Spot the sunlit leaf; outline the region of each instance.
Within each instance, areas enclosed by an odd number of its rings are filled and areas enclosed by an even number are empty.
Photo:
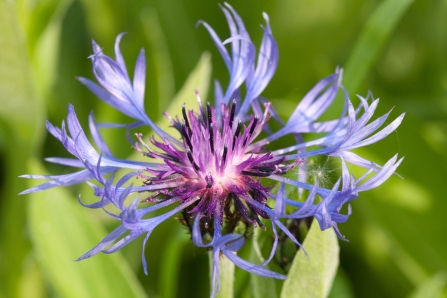
[[[163,109],[168,105],[169,101],[173,98],[175,90],[174,77],[174,72],[168,48],[166,39],[163,33],[158,17],[157,12],[153,9],[147,7],[141,13],[140,17],[144,30],[144,32],[149,43],[152,54],[151,57],[154,64],[155,76],[157,84],[159,99],[159,104]]]
[[[337,269],[339,262],[339,251],[338,240],[333,230],[329,229],[321,232],[318,223],[315,219],[308,234],[305,239],[303,245],[308,254],[308,258],[301,249],[295,257],[281,292],[281,298],[306,297],[327,297],[330,291]]]
[[[196,67],[190,74],[180,90],[170,103],[166,111],[172,117],[181,114],[182,105],[185,103],[187,108],[197,110],[198,106],[195,91],[196,89],[199,93],[203,103],[206,104],[207,95],[208,95],[211,72],[211,57],[209,53],[205,52],[202,55]],[[163,129],[168,130],[171,125],[167,119],[164,116],[157,124]]]
[[[444,271],[434,275],[429,279],[418,287],[412,294],[407,297],[410,298],[423,298],[427,297],[436,298],[444,298],[447,296],[442,292],[447,283],[447,275]]]
[[[173,298],[178,296],[177,290],[177,286],[178,282],[181,277],[179,272],[182,255],[185,246],[190,240],[190,236],[186,234],[183,229],[178,228],[169,236],[169,241],[166,246],[166,250],[164,251],[161,269],[159,275],[160,296],[166,298]]]
[[[93,258],[79,262],[74,261],[102,239],[107,233],[100,224],[86,214],[84,208],[79,204],[62,188],[56,188],[49,191],[34,193],[29,196],[29,228],[35,250],[43,268],[56,292],[62,297],[146,297],[134,274],[119,252],[112,255],[98,255]],[[44,171],[38,163],[33,163],[29,171],[40,173]]]
[[[29,242],[25,236],[25,203],[23,198],[17,198],[17,194],[24,189],[23,182],[16,178],[22,174],[29,156],[36,155],[44,127],[37,124],[43,122],[44,112],[40,98],[35,94],[27,52],[25,38],[17,16],[17,9],[14,1],[1,0],[0,5],[0,27],[2,31],[0,36],[0,128],[4,143],[1,147],[3,148],[2,180],[0,218],[0,233],[2,237],[0,244],[1,259],[0,272],[0,279],[2,283],[0,290],[6,297],[10,297],[17,293],[18,284],[22,261],[29,249]]]
[[[209,53],[204,53],[194,69],[190,74],[181,89],[170,103],[166,111],[173,117],[181,113],[181,108],[184,102],[191,109],[196,108],[197,102],[195,95],[194,90],[200,90],[201,95],[205,100],[208,92],[211,73],[211,61]],[[175,297],[175,291],[179,275],[180,266],[174,261],[180,260],[182,252],[181,248],[190,237],[186,235],[183,229],[182,230],[179,223],[170,234],[170,240],[167,244],[166,248],[163,252],[160,276],[165,277],[160,279],[160,294],[164,297]],[[171,125],[164,116],[157,124],[164,130],[173,131]],[[156,243],[157,239],[150,239]],[[159,239],[161,241],[166,241],[166,239]]]
[[[328,297],[331,298],[354,298],[354,297],[348,277],[344,271],[339,267],[338,271],[335,277],[330,293]]]
[[[91,35],[96,39],[100,38],[111,39],[115,37],[117,33],[117,23],[115,20],[115,14],[119,12],[114,11],[110,1],[102,0],[96,1],[82,0],[81,2],[85,10],[88,26],[91,31]],[[100,15],[100,17],[97,16]]]
[[[61,1],[55,0],[43,1],[35,3],[36,7],[28,7],[28,10],[32,12],[28,19],[27,37],[28,41],[28,47],[31,58],[31,63],[33,67],[33,77],[36,82],[35,84],[37,91],[43,99],[48,99],[51,90],[58,76],[58,69],[62,23],[67,11],[74,0],[65,0]]]
[[[369,19],[366,24],[354,48],[346,65],[344,80],[344,84],[352,93],[356,90],[362,82],[375,60],[382,50],[400,20],[414,0],[387,0],[382,2]]]
[[[159,250],[159,245],[155,247],[152,246],[147,248],[148,271],[153,272],[151,266],[156,262],[151,262],[151,258],[161,259],[161,270],[160,275],[164,277],[159,280],[160,292],[165,297],[175,297],[175,291],[179,275],[180,266],[173,260],[178,260],[181,256],[182,252],[181,248],[185,239],[185,233],[180,224],[176,223],[172,225],[168,222],[160,226],[157,230],[170,229],[161,234],[155,233],[150,238],[149,243],[166,243],[166,233],[169,233],[169,241],[166,245],[163,250]],[[204,53],[194,69],[190,74],[181,89],[169,104],[167,111],[172,117],[181,114],[181,110],[183,103],[192,109],[197,108],[197,101],[194,90],[199,90],[203,100],[205,100],[208,94],[211,72],[211,58],[209,53]],[[163,116],[157,123],[161,128],[175,134],[175,132],[168,120]],[[141,154],[135,151],[130,155],[129,159],[141,159]],[[91,191],[89,187],[84,187],[84,192]],[[158,234],[162,238],[157,238]],[[149,133],[148,136],[153,134]]]
[[[20,291],[19,298],[41,298],[48,297],[48,294],[46,290],[41,268],[38,265],[38,263],[34,255],[30,254],[26,257],[23,265],[23,269],[21,279]]]
[[[250,292],[254,298],[262,298],[264,297],[275,298],[277,297],[275,281],[274,279],[257,275],[255,274],[250,274]],[[256,263],[264,262],[265,260],[261,255],[261,248],[266,241],[261,240],[263,235],[265,239],[265,231],[259,228],[255,228],[254,231],[254,237],[249,241],[252,241],[250,259],[251,262]],[[267,242],[271,245],[270,241]]]
[[[196,109],[198,105],[195,93],[195,90],[199,90],[202,101],[206,100],[208,92],[211,73],[211,58],[209,53],[205,52],[202,56],[194,70],[190,74],[182,87],[170,103],[166,111],[171,117],[174,117],[181,114],[182,105],[185,103],[188,109]],[[175,132],[170,122],[166,117],[162,117],[156,124],[162,129],[171,133]],[[137,159],[142,155],[136,151],[130,155],[129,159]]]

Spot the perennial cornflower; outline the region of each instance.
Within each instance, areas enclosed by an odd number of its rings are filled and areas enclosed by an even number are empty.
[[[69,105],[67,118],[59,129],[47,121],[47,129],[76,159],[50,158],[50,162],[83,169],[74,173],[57,176],[24,175],[28,178],[50,179],[50,181],[22,192],[28,193],[85,182],[90,184],[99,200],[92,204],[80,204],[89,208],[102,208],[111,216],[120,222],[119,226],[93,248],[78,259],[86,259],[100,252],[113,253],[140,236],[145,235],[143,247],[154,229],[168,218],[178,215],[181,222],[189,228],[194,245],[211,249],[214,263],[212,273],[212,297],[219,290],[219,258],[222,254],[240,268],[259,275],[282,279],[287,276],[268,270],[266,266],[272,259],[278,244],[279,233],[283,233],[300,246],[299,242],[286,226],[285,219],[316,218],[322,231],[331,227],[342,240],[337,224],[345,222],[351,213],[350,205],[346,214],[340,213],[343,206],[357,198],[360,192],[378,187],[392,175],[402,160],[394,156],[383,167],[356,154],[351,150],[375,143],[393,132],[401,123],[403,114],[380,130],[390,113],[371,121],[379,101],[369,94],[367,98],[359,96],[360,105],[355,109],[342,83],[342,69],[318,82],[299,103],[287,122],[282,121],[269,101],[261,96],[276,70],[278,59],[278,49],[266,14],[263,38],[256,60],[256,50],[240,17],[229,4],[221,6],[232,35],[224,42],[206,22],[198,22],[206,28],[223,59],[230,75],[228,86],[224,90],[216,80],[214,104],[203,104],[197,91],[198,108],[194,110],[184,104],[177,116],[165,115],[172,124],[174,133],[162,130],[145,113],[144,97],[145,87],[145,55],[142,49],[137,59],[132,82],[129,76],[119,46],[123,34],[118,35],[115,45],[115,60],[104,54],[101,48],[93,41],[93,72],[98,84],[86,78],[78,79],[100,99],[136,121],[125,126],[128,130],[147,126],[157,135],[147,139],[140,133],[135,134],[132,147],[153,162],[121,160],[115,157],[104,142],[92,113],[89,119],[90,131],[99,151],[92,146],[79,123],[73,106]],[[270,255],[261,266],[250,263],[235,254],[242,246],[248,236],[237,229],[239,224],[266,229],[262,219],[271,221],[274,239]],[[317,178],[312,184],[308,178],[308,159],[318,156],[340,160],[341,176],[332,187],[326,188]],[[339,118],[327,121],[318,121],[339,93],[344,96],[344,108]],[[295,140],[294,145],[274,151],[268,150],[269,144],[291,134]],[[308,196],[300,202],[287,196],[286,185],[292,186]],[[348,170],[348,163],[365,168],[365,174],[358,179]],[[276,121],[281,127],[273,133],[268,123],[269,119]],[[161,215],[150,216],[152,212],[165,208],[170,210]],[[127,199],[133,192],[140,195],[129,203]],[[119,212],[113,213],[105,208],[112,204]],[[142,262],[146,273],[146,263],[143,249]],[[304,135],[321,136],[310,140]],[[117,178],[119,170],[127,171]],[[231,55],[226,46],[230,45]]]

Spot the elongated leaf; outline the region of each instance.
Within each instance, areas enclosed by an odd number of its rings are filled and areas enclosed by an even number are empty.
[[[31,58],[36,89],[40,96],[47,101],[49,94],[58,76],[57,69],[59,61],[60,43],[62,23],[67,11],[74,0],[53,0],[49,1],[44,1],[32,4],[28,3],[22,4],[29,7],[22,9],[22,18],[25,18],[27,23],[27,35],[28,47]],[[27,16],[23,11],[29,12]]]
[[[412,294],[407,297],[410,298],[422,298],[426,297],[437,298],[445,298],[447,295],[443,294],[442,292],[445,287],[447,283],[447,276],[445,272],[439,272],[430,278],[418,287],[416,289]]]
[[[177,289],[178,281],[180,277],[179,270],[181,266],[177,265],[181,263],[182,255],[185,246],[190,240],[190,236],[185,233],[178,225],[171,234],[169,238],[169,242],[163,256],[161,271],[159,274],[160,278],[159,280],[160,296],[166,298],[173,298],[178,296]]]
[[[323,298],[328,296],[336,273],[339,262],[339,249],[338,240],[333,230],[329,229],[321,232],[318,223],[315,219],[303,244],[309,256],[308,258],[301,249],[295,257],[289,272],[288,277],[284,284],[281,294],[281,298],[309,297],[314,297]]]
[[[254,298],[262,298],[264,297],[275,298],[277,297],[275,281],[274,279],[257,275],[255,274],[250,274],[250,281],[251,283],[250,287],[250,291]],[[251,249],[250,257],[250,261],[254,263],[264,262],[265,260],[261,255],[261,248],[265,242],[261,240],[261,234],[266,232],[257,227],[254,231],[253,243]]]
[[[31,73],[30,64],[27,54],[25,38],[17,16],[17,9],[14,1],[0,0],[0,27],[2,31],[0,35],[0,121],[1,139],[3,151],[2,179],[0,215],[0,232],[1,236],[0,247],[1,258],[0,267],[0,279],[2,283],[0,290],[7,297],[14,297],[18,290],[18,283],[23,259],[29,249],[29,242],[25,236],[25,202],[21,199],[17,198],[17,194],[24,189],[23,180],[16,179],[25,169],[28,158],[38,152],[38,146],[42,139],[43,126],[37,126],[44,121],[44,112],[40,98],[35,93]]]
[[[176,115],[181,115],[181,109],[183,104],[185,103],[188,109],[192,109],[197,110],[198,106],[195,90],[199,91],[202,100],[205,104],[208,93],[211,71],[211,56],[208,52],[204,52],[194,70],[192,71],[187,80],[171,102],[170,103],[168,109],[166,110],[172,117]],[[167,129],[170,125],[169,121],[164,116],[157,124],[163,129]]]
[[[166,243],[166,234],[169,234],[169,241],[166,245],[162,244],[163,249],[158,249],[159,245],[156,247],[151,247],[147,249],[148,272],[158,272],[161,270],[160,276],[173,277],[160,279],[159,285],[161,294],[165,297],[170,297],[175,296],[175,289],[177,286],[177,277],[179,277],[180,266],[172,262],[183,252],[180,249],[185,236],[180,224],[174,226],[166,223],[157,228],[164,230],[166,229],[165,233],[154,233],[150,239],[150,243]],[[167,112],[172,116],[180,114],[183,103],[192,109],[197,109],[197,100],[195,94],[195,89],[199,90],[203,101],[208,94],[211,71],[211,61],[209,53],[204,53],[194,69],[190,74],[181,89],[170,103]],[[175,133],[174,129],[170,127],[171,123],[164,116],[156,124],[171,133]],[[126,257],[136,264],[140,262],[140,253],[133,256],[126,255]],[[141,153],[134,151],[129,157],[129,159],[141,159]],[[86,185],[82,188],[81,193],[90,194],[92,189]],[[161,269],[153,266],[161,258],[162,260]],[[90,241],[90,246],[95,244],[99,241]],[[140,252],[140,246],[135,250]],[[173,252],[175,255],[168,255]],[[157,238],[158,234],[162,238]],[[153,135],[150,132],[148,136]],[[86,209],[85,212],[90,212]]]
[[[344,85],[353,93],[364,79],[371,67],[374,61],[380,53],[396,26],[402,17],[414,0],[387,0],[382,2],[375,12],[370,18],[366,24],[353,50],[347,63],[344,80]]]
[[[330,292],[328,297],[331,298],[354,298],[354,295],[348,277],[344,271],[343,271],[340,266],[336,275]]]
[[[149,43],[152,54],[151,57],[153,61],[156,74],[157,85],[159,101],[159,105],[164,109],[172,98],[173,98],[175,90],[174,79],[174,72],[167,44],[167,42],[162,30],[157,13],[154,9],[147,7],[141,13],[140,17],[144,30],[146,36]]]
[[[49,293],[46,293],[45,285],[41,268],[38,265],[38,263],[34,255],[29,254],[24,262],[23,267],[21,278],[20,293],[18,297],[23,298],[40,298],[47,297]]]
[[[91,35],[96,39],[101,38],[106,39],[113,40],[118,31],[117,29],[116,14],[120,15],[119,12],[113,10],[112,4],[110,1],[102,0],[96,1],[82,0],[81,2],[84,8],[85,9],[88,27],[91,31]],[[99,13],[102,17],[97,17]]]
[[[275,280],[271,278],[267,277],[260,276],[255,274],[250,274],[250,278],[251,284],[250,286],[253,297],[258,298],[268,297],[271,298],[277,298]]]
[[[164,278],[161,278],[159,284],[161,297],[175,297],[175,291],[180,272],[180,267],[174,261],[181,259],[182,248],[189,238],[185,233],[180,224],[175,223],[175,226],[169,225],[171,229],[165,231],[171,235],[169,241],[163,251],[158,251],[157,256],[162,258],[161,271],[160,275]],[[197,100],[194,91],[195,89],[199,90],[203,99],[207,98],[211,73],[211,61],[209,53],[204,53],[194,69],[190,74],[188,78],[180,90],[168,106],[167,111],[172,117],[181,114],[181,109],[184,102],[191,109],[197,109]],[[167,119],[164,117],[156,123],[163,129],[175,133]],[[154,234],[151,239],[152,243],[166,242],[165,234],[162,234],[164,239],[156,239]],[[135,152],[131,158],[135,159],[139,153]],[[148,254],[148,262],[155,254]],[[168,225],[162,225],[158,229],[165,229]],[[149,262],[149,269],[151,266]]]
[[[195,69],[191,72],[183,86],[170,103],[166,111],[171,117],[174,117],[181,114],[182,105],[185,103],[189,109],[195,109],[198,107],[197,103],[197,99],[195,95],[195,90],[199,91],[203,101],[206,99],[208,92],[211,73],[211,58],[210,53],[204,52],[201,57]],[[175,133],[174,129],[170,127],[171,124],[166,117],[162,117],[157,123],[159,127],[171,133]],[[142,155],[136,151],[130,155],[129,159],[136,159]]]
[[[63,188],[57,188],[49,191],[30,194],[29,213],[29,227],[34,247],[43,268],[47,274],[52,285],[60,297],[146,297],[134,274],[119,252],[112,255],[100,255],[93,258],[79,262],[73,262],[81,255],[107,235],[106,231],[91,217],[87,215],[83,207],[75,202]],[[43,168],[37,163],[32,165],[31,172],[43,173]]]

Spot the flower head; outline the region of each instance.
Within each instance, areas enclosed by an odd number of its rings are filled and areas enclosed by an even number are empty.
[[[181,214],[181,222],[189,228],[195,246],[211,248],[214,262],[212,285],[212,297],[219,289],[218,257],[223,254],[236,265],[252,273],[282,279],[287,277],[264,268],[272,259],[278,243],[278,234],[283,233],[302,246],[282,220],[316,217],[321,229],[333,228],[340,238],[344,239],[337,226],[348,219],[352,208],[348,206],[348,214],[341,214],[342,207],[356,198],[362,192],[379,186],[391,176],[402,161],[393,156],[383,167],[356,154],[350,150],[377,142],[387,136],[399,126],[403,118],[403,114],[380,130],[390,113],[371,121],[379,100],[359,97],[361,105],[355,109],[342,85],[342,70],[337,68],[335,73],[318,82],[299,103],[287,122],[282,121],[270,103],[260,95],[275,72],[278,60],[278,50],[266,13],[263,39],[256,60],[256,50],[240,17],[229,4],[222,7],[232,35],[224,43],[207,23],[199,22],[207,30],[222,56],[231,77],[225,92],[218,81],[215,86],[214,105],[202,103],[197,90],[198,108],[190,110],[184,105],[176,118],[165,113],[177,133],[172,134],[159,128],[147,115],[144,108],[145,54],[141,51],[137,60],[133,82],[129,77],[119,46],[122,34],[117,37],[115,45],[115,60],[105,55],[97,44],[93,41],[93,72],[99,84],[84,78],[78,79],[102,100],[137,121],[125,126],[129,129],[147,125],[158,135],[147,140],[137,132],[132,147],[149,159],[145,162],[116,159],[105,143],[92,114],[89,119],[91,133],[100,153],[91,145],[78,121],[73,106],[69,105],[67,121],[58,128],[47,122],[47,128],[76,159],[50,158],[49,161],[83,169],[75,173],[58,176],[24,175],[28,178],[45,178],[51,181],[22,192],[27,193],[84,182],[89,182],[99,200],[92,204],[80,204],[89,208],[102,208],[113,204],[119,212],[105,211],[121,223],[118,227],[79,260],[88,258],[100,252],[110,253],[115,252],[141,235],[145,235],[144,246],[153,230],[165,220],[177,214]],[[239,222],[248,227],[260,227],[264,229],[263,219],[271,221],[275,238],[269,258],[261,265],[250,264],[233,253],[242,247],[246,235],[237,232]],[[316,155],[340,160],[341,176],[333,186],[326,188],[318,179],[312,183],[308,180],[307,161]],[[339,118],[327,121],[319,121],[320,116],[330,107],[341,89],[346,105]],[[296,139],[295,145],[272,151],[267,148],[269,144],[287,135],[291,135]],[[308,191],[307,199],[300,201],[290,199],[286,192],[286,185]],[[347,163],[365,168],[365,174],[358,179],[348,171]],[[278,122],[281,128],[273,133],[268,125],[269,119]],[[319,133],[320,138],[304,141],[303,134]],[[152,216],[152,212],[171,206],[163,215]],[[287,174],[294,168],[298,169],[298,179]],[[129,202],[127,198],[133,193],[144,195]],[[136,177],[144,182],[136,186],[130,182]],[[117,178],[120,169],[127,169],[129,173]],[[241,95],[241,86],[245,84],[246,95]],[[146,272],[146,263],[143,251],[142,259]],[[231,55],[227,49],[226,44],[230,45]]]

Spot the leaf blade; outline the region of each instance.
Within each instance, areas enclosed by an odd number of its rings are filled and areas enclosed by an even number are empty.
[[[129,266],[119,253],[110,256],[98,255],[91,259],[79,262],[73,261],[107,235],[106,231],[96,222],[90,218],[83,212],[82,207],[71,199],[69,194],[62,188],[56,188],[43,193],[39,192],[31,194],[29,199],[28,218],[29,229],[33,245],[38,256],[42,267],[49,278],[56,292],[62,297],[98,297],[102,296],[111,297],[147,297]],[[34,172],[44,172],[39,163],[35,163],[30,169]]]
[[[400,20],[414,0],[404,0],[400,1],[392,0],[388,0],[382,2],[367,22],[359,38],[356,43],[348,61],[346,65],[344,80],[345,87],[353,93],[359,86],[372,66],[373,62],[378,56]]]
[[[333,230],[320,231],[318,223],[315,219],[303,244],[310,258],[307,258],[303,251],[300,249],[295,257],[289,272],[288,278],[284,283],[281,293],[281,298],[303,297],[327,297],[330,291],[337,269],[339,262],[339,247],[337,238]]]

